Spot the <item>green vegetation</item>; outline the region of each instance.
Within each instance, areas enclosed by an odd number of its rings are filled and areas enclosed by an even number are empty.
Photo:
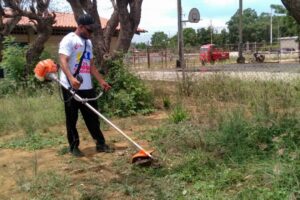
[[[181,122],[188,119],[188,114],[186,110],[184,109],[182,105],[176,105],[169,117],[169,120],[174,123],[177,124],[180,122]]]
[[[17,43],[16,43],[14,38],[10,36],[6,37],[4,42],[3,59],[1,63],[1,67],[3,67],[5,71],[6,78],[0,81],[0,97],[2,97],[11,94],[22,93],[26,93],[30,95],[39,95],[39,89],[43,89],[43,90],[48,92],[48,93],[52,94],[54,89],[52,84],[46,85],[40,82],[34,77],[33,70],[29,72],[28,76],[25,80],[24,73],[25,75],[25,67],[26,63],[25,54],[28,47],[21,46]],[[42,55],[42,58],[48,57],[49,53],[45,50]]]
[[[0,104],[3,106],[0,111],[0,115],[5,117],[0,117],[0,136],[4,136],[8,132],[16,132],[9,141],[0,141],[0,148],[20,148],[30,150],[41,149],[61,144],[65,139],[65,135],[51,129],[51,127],[58,126],[64,122],[63,106],[62,103],[57,96],[50,95],[39,89],[39,96],[28,96],[28,93],[21,93],[16,96],[12,95],[5,98],[0,98]]]
[[[151,113],[153,110],[153,96],[151,92],[141,80],[130,72],[124,65],[121,61],[112,61],[107,64],[109,71],[108,75],[106,79],[107,81],[112,87],[109,92],[105,93],[99,100],[100,110],[104,111],[110,115],[114,115],[123,117],[138,114],[138,113],[145,114]]]
[[[276,81],[246,81],[219,75],[203,78],[195,82],[189,82],[190,96],[183,96],[178,85],[161,82],[149,82],[148,85],[155,97],[155,104],[157,108],[164,108],[168,119],[152,122],[156,128],[144,129],[140,134],[133,133],[136,139],[143,139],[149,142],[149,146],[155,150],[154,155],[158,160],[159,164],[149,168],[139,168],[128,163],[128,156],[111,155],[112,159],[108,160],[104,159],[104,155],[96,156],[87,162],[79,159],[73,159],[65,155],[67,148],[61,148],[64,135],[54,127],[63,124],[63,107],[56,97],[43,92],[41,96],[32,96],[25,94],[19,98],[8,96],[0,99],[4,109],[0,109],[0,114],[6,118],[1,118],[1,137],[17,132],[16,137],[8,137],[1,143],[0,148],[14,148],[31,150],[52,147],[60,149],[58,158],[63,158],[64,168],[59,167],[43,172],[38,166],[34,167],[35,175],[31,177],[18,175],[17,181],[20,191],[38,199],[77,199],[108,199],[121,197],[125,199],[246,199],[298,199],[300,194],[299,146],[300,136],[300,121],[299,110],[300,106],[299,81],[288,82]],[[133,117],[122,119],[128,129],[135,126]],[[139,125],[143,125],[150,120],[147,115]],[[129,84],[125,82],[123,86]]]
[[[109,72],[107,80],[112,86],[111,90],[103,95],[99,100],[99,104],[102,112],[108,113],[110,115],[122,116],[123,117],[142,113],[143,114],[147,114],[153,112],[153,97],[151,93],[140,79],[129,72],[128,70],[121,61],[112,61],[107,63],[107,67],[109,68]],[[32,71],[26,81],[24,78],[25,54],[26,48],[20,46],[14,42],[14,38],[8,36],[5,41],[5,46],[2,64],[5,70],[7,77],[3,80],[0,81],[0,98],[6,96],[9,98],[15,94],[34,96],[39,95],[43,89],[43,94],[46,93],[50,94],[57,93],[58,84],[54,84],[39,82],[34,76]],[[41,59],[48,58],[56,59],[48,53],[45,50],[41,56]],[[99,87],[97,83],[94,85]],[[1,119],[0,124],[1,126]]]
[[[191,101],[199,101],[199,116],[193,116],[194,119],[177,124],[167,123],[158,128],[153,130],[145,137],[152,142],[159,153],[163,166],[158,169],[137,169],[127,176],[126,180],[133,176],[146,180],[152,180],[142,192],[149,199],[270,199],[299,199],[299,182],[300,178],[299,163],[300,150],[299,152],[300,123],[298,111],[299,107],[299,89],[297,89],[298,82],[291,83],[275,82],[250,82],[227,78],[223,76],[216,76],[199,82],[193,89],[193,97]],[[213,118],[215,126],[207,126],[207,122],[200,121],[201,111],[219,117]],[[132,197],[138,193],[142,193],[141,188],[132,182],[135,189]]]
[[[166,48],[168,45],[168,35],[163,32],[156,32],[152,35],[151,40],[151,45],[157,48]]]
[[[36,199],[50,199],[67,199],[71,197],[65,194],[70,192],[69,190],[71,183],[71,181],[65,176],[60,175],[53,171],[49,171],[47,172],[38,174],[32,178],[28,179],[24,178],[18,180],[17,182],[21,190],[30,194],[31,198]]]

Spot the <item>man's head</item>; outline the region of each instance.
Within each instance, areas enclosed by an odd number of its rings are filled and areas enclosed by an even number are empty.
[[[89,39],[90,38],[92,33],[98,28],[99,28],[99,25],[96,24],[95,20],[91,15],[87,14],[83,14],[79,16],[77,20],[78,27],[76,31],[80,36],[81,37],[85,39]]]

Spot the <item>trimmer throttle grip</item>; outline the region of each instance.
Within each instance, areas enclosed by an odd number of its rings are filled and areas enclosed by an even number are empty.
[[[79,75],[75,75],[77,76],[75,77],[80,83],[81,85],[83,83],[83,79],[81,75],[77,74]]]

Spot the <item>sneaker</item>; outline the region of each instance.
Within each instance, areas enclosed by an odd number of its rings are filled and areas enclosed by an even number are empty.
[[[74,147],[73,150],[70,150],[70,153],[76,157],[83,157],[84,155],[82,151],[79,151],[81,150],[77,147]]]
[[[114,149],[105,144],[101,145],[97,144],[96,147],[96,151],[99,152],[111,153],[114,152]]]

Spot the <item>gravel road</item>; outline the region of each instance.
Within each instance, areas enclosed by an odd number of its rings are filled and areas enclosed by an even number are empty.
[[[248,80],[279,80],[288,81],[296,79],[300,79],[300,63],[258,63],[256,64],[230,64],[207,66],[195,68],[189,68],[186,73],[191,78],[196,79],[213,75],[217,74],[221,74]],[[152,70],[136,71],[135,73],[143,79],[150,80],[158,80],[175,81],[182,77],[182,73],[181,70],[171,69],[169,70]]]

